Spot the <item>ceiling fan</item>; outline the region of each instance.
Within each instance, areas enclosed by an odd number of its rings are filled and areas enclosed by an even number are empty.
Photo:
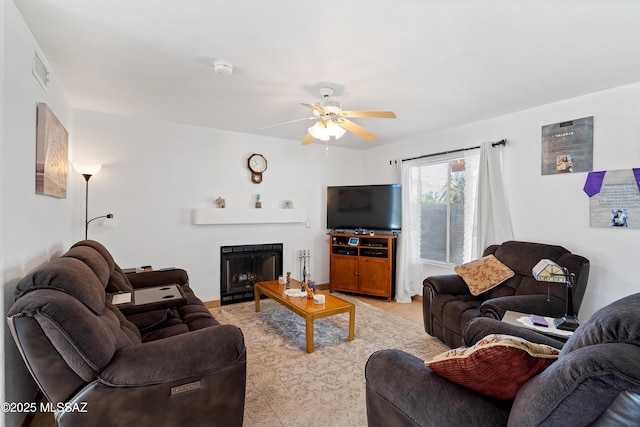
[[[288,122],[282,124],[311,119],[319,119],[316,123],[308,129],[308,133],[302,141],[302,145],[310,144],[316,139],[323,141],[328,141],[332,135],[337,140],[348,131],[357,135],[370,142],[376,139],[376,135],[348,119],[349,118],[396,118],[396,115],[390,111],[343,111],[339,102],[330,100],[329,97],[334,93],[334,89],[329,87],[320,88],[320,93],[324,99],[315,104],[300,103],[313,111],[313,116]],[[268,127],[277,126],[276,124]]]

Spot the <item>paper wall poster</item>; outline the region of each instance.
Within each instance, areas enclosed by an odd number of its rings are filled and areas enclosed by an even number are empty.
[[[38,103],[37,108],[36,153],[36,193],[52,196],[59,198],[66,198],[67,183],[68,151],[68,133],[52,111],[43,103]]]
[[[542,126],[541,175],[548,175],[579,172],[590,172],[593,167],[593,128],[594,118],[594,116]]]
[[[590,198],[589,202],[590,208],[590,226],[601,228],[640,228],[640,168],[635,169],[592,172],[588,174],[584,187],[584,191]]]

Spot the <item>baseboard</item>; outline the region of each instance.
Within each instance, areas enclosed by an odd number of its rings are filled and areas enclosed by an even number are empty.
[[[211,301],[204,301],[203,303],[207,309],[216,308],[221,306],[221,301],[219,300],[215,300]]]

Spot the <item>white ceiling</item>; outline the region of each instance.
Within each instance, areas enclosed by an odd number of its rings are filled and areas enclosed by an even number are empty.
[[[260,130],[265,126],[311,116],[310,111],[299,103],[316,103],[320,98],[319,87],[332,86],[336,91],[332,99],[341,102],[345,110],[393,110],[398,119],[352,119],[379,137],[370,144],[350,133],[334,143],[351,148],[364,148],[416,137],[431,132],[617,86],[640,81],[640,0],[376,0],[362,1],[243,0],[14,0],[30,27],[54,73],[67,90],[74,108],[145,117],[264,136],[291,139],[293,145],[302,140],[313,121],[302,121]],[[217,75],[212,68],[215,60],[225,60],[234,64],[233,75]]]

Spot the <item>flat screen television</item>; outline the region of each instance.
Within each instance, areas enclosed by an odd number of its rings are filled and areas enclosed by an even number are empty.
[[[401,184],[388,184],[382,185],[336,186],[327,186],[327,229],[359,229],[396,231],[401,230],[402,205],[401,200]]]

